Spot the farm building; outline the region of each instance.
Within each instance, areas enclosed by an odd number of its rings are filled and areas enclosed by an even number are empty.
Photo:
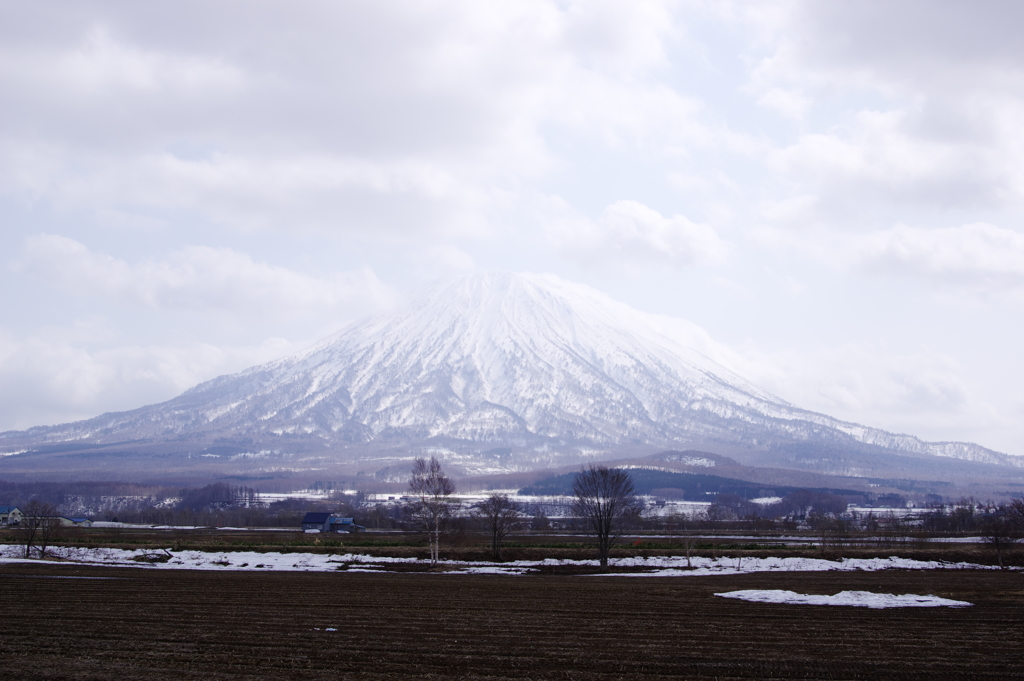
[[[24,516],[19,510],[17,520],[11,520],[8,524],[14,524],[24,521],[27,517],[40,523],[51,521],[56,521],[56,524],[62,527],[91,527],[93,523],[91,519],[84,517],[50,516]],[[6,507],[0,507],[1,509]]]
[[[333,515],[329,513],[315,512],[308,512],[302,520],[301,526],[303,531],[338,532],[357,532],[366,528],[355,524],[353,518],[345,518]]]
[[[0,526],[15,525],[21,521],[23,515],[19,508],[12,506],[0,506]]]

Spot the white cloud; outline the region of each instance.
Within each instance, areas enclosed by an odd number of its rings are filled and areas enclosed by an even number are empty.
[[[1024,147],[1024,135],[1018,123],[1024,113],[1024,51],[1017,36],[1006,27],[1021,10],[1012,3],[990,3],[982,6],[951,2],[880,2],[826,3],[802,2],[774,3],[771,13],[757,7],[748,18],[749,25],[760,27],[763,42],[745,89],[763,105],[786,111],[803,122],[795,141],[781,146],[767,158],[779,190],[815,194],[821,199],[824,218],[834,224],[855,222],[881,209],[907,206],[997,210],[1024,204],[1024,174],[1018,161]]]
[[[787,351],[767,353],[749,346],[743,354],[748,363],[743,371],[756,383],[800,407],[866,425],[898,432],[908,432],[930,440],[982,440],[981,444],[992,447],[1018,447],[1021,443],[1005,439],[984,441],[986,431],[1010,428],[1012,415],[1001,411],[981,398],[971,385],[965,368],[949,355],[925,347],[915,351],[894,351],[881,344],[850,343],[800,352]]]
[[[130,94],[171,97],[223,97],[244,87],[247,81],[242,70],[217,56],[184,54],[173,51],[139,47],[115,38],[106,25],[83,22],[78,36],[57,48],[47,41],[25,41],[23,36],[7,36],[6,49],[0,49],[0,80],[11,91],[26,95],[45,96],[69,104]]]
[[[94,252],[75,240],[58,235],[40,234],[28,238],[16,268],[39,279],[77,294],[95,295],[161,310],[217,310],[241,315],[255,311],[286,316],[312,312],[329,313],[342,309],[350,312],[366,311],[387,307],[392,301],[392,292],[367,268],[317,277],[253,260],[250,256],[230,249],[199,246],[186,247],[160,260],[146,260],[130,263],[106,254]]]
[[[49,58],[44,54],[42,59],[20,59],[21,64],[33,64],[36,68],[19,70],[13,75],[38,80],[54,80],[63,82],[66,87],[92,93],[109,88],[123,88],[152,91],[161,89],[214,91],[242,87],[245,78],[239,69],[214,57],[197,57],[143,49],[118,43],[103,26],[95,26],[87,31],[79,48]]]
[[[783,252],[796,253],[834,269],[851,273],[865,272],[921,280],[945,285],[951,289],[976,294],[988,294],[1021,290],[1024,285],[1024,234],[987,223],[978,222],[951,227],[922,227],[897,224],[887,229],[851,234],[819,229],[799,230],[764,227],[751,233],[761,246]],[[770,207],[780,215],[788,206]]]
[[[7,96],[4,133],[0,133],[0,180],[5,189],[68,207],[139,214],[189,210],[221,224],[282,230],[309,227],[339,231],[476,233],[486,225],[495,194],[520,191],[521,182],[552,171],[560,163],[548,140],[568,136],[660,154],[707,142],[714,135],[700,122],[701,104],[650,77],[668,65],[666,42],[679,36],[670,2],[588,3],[528,0],[498,5],[469,2],[245,7],[244,17],[227,8],[180,6],[174,14],[155,8],[99,6],[67,17],[57,30],[29,7],[19,9],[19,22],[35,30],[0,33],[0,87]]]
[[[412,257],[412,261],[424,278],[432,279],[451,276],[476,269],[475,259],[467,252],[457,247],[450,245],[429,247]]]
[[[853,206],[859,215],[865,206],[919,203],[947,206],[995,204],[1024,197],[1024,187],[1007,170],[1006,148],[977,144],[954,143],[921,135],[912,111],[862,111],[844,133],[806,133],[792,145],[773,151],[768,158],[769,168],[797,182],[805,191],[811,188],[832,206],[830,217],[842,219],[840,212]]]
[[[771,223],[789,226],[805,226],[813,223],[813,218],[815,217],[818,200],[814,195],[803,194],[789,197],[778,200],[769,200],[762,203],[760,207],[760,215]]]
[[[144,156],[126,163],[93,161],[95,171],[87,176],[76,173],[50,177],[59,187],[61,203],[73,205],[128,205],[160,210],[194,210],[216,221],[250,231],[257,229],[280,230],[295,226],[346,233],[361,231],[370,226],[398,233],[421,230],[424,226],[441,233],[474,233],[481,227],[479,212],[488,199],[487,188],[476,187],[450,174],[450,168],[425,159],[409,158],[383,162],[323,154],[265,156],[261,154],[244,155],[216,152],[205,158],[187,160],[169,152]],[[403,201],[420,207],[417,221],[394,208],[409,208]]]
[[[298,349],[283,339],[271,338],[252,346],[217,346],[205,343],[178,345],[124,345],[102,341],[111,334],[106,320],[94,319],[68,327],[50,327],[19,337],[0,328],[0,430],[18,429],[91,417],[109,411],[130,409],[171,398],[202,381],[280,357]]]
[[[857,239],[856,257],[860,264],[870,268],[901,274],[980,284],[1024,284],[1024,234],[985,223],[975,223],[954,227],[929,229],[899,225],[888,230],[872,232]]]
[[[127,231],[154,231],[168,226],[167,221],[149,216],[116,209],[102,209],[97,211],[96,218],[99,223],[106,226],[117,228]]]
[[[641,258],[649,257],[662,258],[682,264],[708,260],[719,260],[724,257],[725,247],[712,227],[692,222],[684,216],[677,214],[666,218],[656,211],[636,201],[619,201],[607,207],[601,221],[605,240],[617,250]]]
[[[568,216],[559,222],[551,235],[563,252],[583,261],[596,261],[606,263],[660,263],[675,266],[684,266],[723,260],[728,250],[714,228],[708,225],[695,223],[679,214],[668,217],[637,201],[621,200],[606,207],[599,220],[594,221],[578,216]]]
[[[954,227],[930,229],[898,225],[889,230],[872,232],[860,241],[860,258],[865,263],[882,266],[890,265],[917,273],[939,275],[963,275],[981,278],[992,276],[1011,276],[1016,279],[1024,275],[1024,235],[1015,231],[980,222]]]
[[[776,111],[785,116],[796,119],[801,119],[811,105],[811,99],[797,92],[777,87],[773,87],[758,96],[757,104]]]

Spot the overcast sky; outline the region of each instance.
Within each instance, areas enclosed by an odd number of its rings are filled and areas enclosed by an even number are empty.
[[[1024,294],[1024,6],[1019,2],[548,2],[539,0],[440,2],[0,2],[0,430],[66,421],[167,399],[203,380],[293,352],[367,314],[388,311],[437,277],[488,269],[545,272],[584,282],[640,309],[690,319],[740,354],[747,377],[795,404],[845,419],[938,440],[966,440],[1024,455],[1024,363],[1021,359]]]

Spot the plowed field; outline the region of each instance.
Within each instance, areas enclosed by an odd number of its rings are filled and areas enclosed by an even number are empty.
[[[221,679],[400,679],[423,678],[509,679],[800,678],[831,679],[1003,679],[1024,677],[1024,574],[988,571],[762,574],[705,577],[647,578],[533,575],[522,577],[421,574],[228,573],[40,565],[0,566],[0,679]],[[713,593],[738,589],[779,589],[828,594],[845,590],[929,594],[975,603],[974,607],[878,610],[860,608],[758,604],[714,597]]]

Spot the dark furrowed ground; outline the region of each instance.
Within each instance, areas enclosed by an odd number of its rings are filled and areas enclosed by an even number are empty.
[[[377,679],[441,678],[502,679],[800,678],[1003,679],[1024,676],[1024,574],[992,571],[755,574],[735,576],[663,578],[324,573],[234,573],[14,564],[0,567],[0,605],[4,630],[0,638],[0,679],[212,678]],[[789,589],[805,593],[834,593],[844,590],[929,594],[973,602],[974,607],[873,610],[862,608],[757,604],[715,597],[714,592],[756,588]]]

